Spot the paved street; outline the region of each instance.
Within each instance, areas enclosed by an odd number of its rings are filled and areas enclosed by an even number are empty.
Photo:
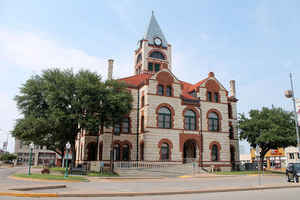
[[[24,171],[24,168],[9,168],[7,169],[0,169],[0,190],[16,187],[65,184],[68,188],[59,189],[39,190],[24,192],[27,193],[58,193],[62,194],[65,193],[72,194],[77,193],[85,194],[124,192],[156,192],[179,191],[184,191],[208,189],[227,188],[258,186],[259,180],[258,176],[246,176],[208,177],[186,178],[175,178],[153,179],[129,180],[131,179],[115,179],[91,178],[89,182],[77,182],[73,183],[65,182],[55,182],[35,181],[15,180],[6,177],[18,171]],[[236,199],[243,196],[243,200],[255,198],[258,199],[263,199],[266,197],[274,199],[279,199],[280,196],[284,195],[286,199],[291,199],[296,198],[296,194],[300,194],[300,189],[287,189],[271,190],[242,192],[236,192],[200,194],[168,196],[164,196],[164,200],[173,199],[220,199],[225,200],[231,198]],[[279,175],[267,175],[263,177],[262,184],[263,186],[272,185],[292,185],[295,183],[286,183],[285,176]],[[124,200],[143,199],[147,200],[157,199],[159,196],[148,197],[150,196],[143,196],[139,197],[119,198]],[[4,197],[0,197],[0,199],[19,199],[21,198]],[[88,198],[91,199],[116,199],[116,197],[110,198]],[[69,199],[83,199],[81,198],[66,198]],[[39,198],[43,200],[48,198]]]
[[[129,197],[122,197],[100,198],[99,197],[93,198],[83,198],[89,200],[113,200],[117,199],[122,200],[156,200],[160,199],[169,200],[233,200],[237,199],[248,200],[264,200],[268,199],[275,200],[280,200],[284,199],[289,200],[299,200],[300,189],[296,189],[283,189],[275,190],[253,191],[236,192],[214,193],[202,194],[182,195],[160,196],[151,196]],[[9,199],[14,200],[18,200],[22,199],[26,200],[33,199],[38,199],[36,198],[12,197],[0,197],[0,200],[5,200]],[[69,197],[63,199],[72,200],[79,200],[84,199],[81,197],[75,198]],[[50,200],[61,199],[63,198],[37,198],[40,200]]]

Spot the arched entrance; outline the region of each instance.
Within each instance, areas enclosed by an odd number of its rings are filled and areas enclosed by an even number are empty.
[[[87,147],[88,147],[88,156],[87,160],[90,161],[95,161],[97,157],[97,144],[94,142],[90,142],[92,143],[89,143]]]
[[[197,156],[196,157],[197,150],[197,146],[195,141],[193,140],[188,140],[184,143],[183,150],[183,162],[185,163],[194,162],[192,161],[196,160]]]

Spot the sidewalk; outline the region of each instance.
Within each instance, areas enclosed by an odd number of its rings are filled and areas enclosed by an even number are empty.
[[[292,183],[287,183],[284,176],[264,176],[262,180],[258,181],[260,177],[252,176],[215,176],[209,177],[207,176],[203,178],[199,177],[173,178],[153,179],[134,179],[116,178],[112,179],[98,178],[93,177],[90,182],[72,183],[52,183],[51,186],[65,184],[66,188],[48,189],[43,189],[28,191],[20,191],[4,190],[1,187],[0,196],[20,196],[43,197],[92,197],[125,196],[159,195],[182,194],[202,193],[225,192],[243,191],[250,190],[280,189],[283,188],[293,188],[295,187],[300,188],[300,184]],[[48,184],[40,183],[40,186],[48,186]],[[37,185],[35,183],[32,187]]]

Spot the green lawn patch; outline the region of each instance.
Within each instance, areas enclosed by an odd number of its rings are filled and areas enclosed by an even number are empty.
[[[111,172],[107,171],[108,172],[99,173],[101,172],[90,172],[87,174],[88,176],[97,177],[116,177],[120,175]]]
[[[66,180],[83,181],[87,181],[87,179],[81,176],[69,176],[65,178],[63,175],[44,174],[30,174],[32,175],[24,174],[15,174],[12,176],[22,178],[36,179],[53,180]]]
[[[48,168],[51,169],[49,170],[55,172],[59,172],[63,174],[65,173],[65,168],[57,167]]]

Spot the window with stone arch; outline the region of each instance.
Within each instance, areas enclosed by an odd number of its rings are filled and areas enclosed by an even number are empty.
[[[157,51],[153,51],[150,55],[151,59],[152,58],[158,59],[165,60],[165,57],[161,52]]]
[[[170,112],[169,108],[165,107],[161,107],[158,112],[158,127],[161,128],[171,128],[171,110]]]
[[[184,126],[186,130],[196,130],[196,113],[192,110],[187,110],[186,112],[185,110],[184,117],[184,124],[185,122]]]
[[[211,160],[214,161],[218,161],[219,159],[219,150],[217,145],[215,144],[213,144],[211,150]]]
[[[169,160],[170,159],[169,152],[170,154],[170,149],[169,144],[165,143],[164,142],[161,146],[161,160]]]
[[[211,131],[219,131],[219,119],[220,121],[218,114],[215,112],[210,112],[208,115],[208,130]]]

